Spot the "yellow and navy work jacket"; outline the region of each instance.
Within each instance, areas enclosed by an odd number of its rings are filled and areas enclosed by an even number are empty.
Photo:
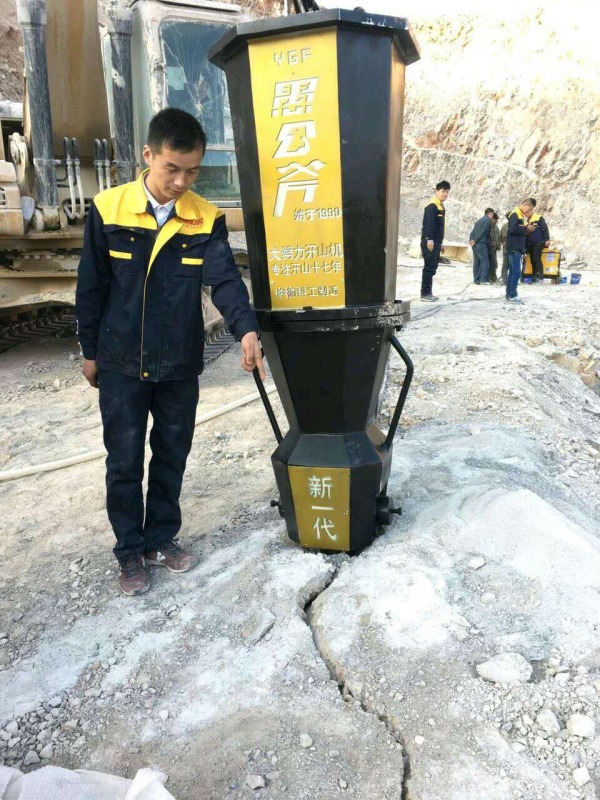
[[[533,225],[536,229],[527,235],[526,240],[527,246],[542,244],[551,239],[547,224],[543,216],[539,214],[533,214],[528,221],[529,225]]]
[[[506,248],[508,253],[515,252],[525,253],[526,249],[526,231],[528,223],[518,205],[509,216],[506,241]]]
[[[437,243],[442,243],[445,231],[445,207],[438,198],[434,196],[426,206],[424,210],[422,233],[422,240],[432,240]]]
[[[100,193],[94,199],[86,222],[76,295],[76,310],[79,339],[85,359],[95,359],[100,368],[137,377],[145,381],[184,379],[199,374],[203,367],[204,332],[201,293],[203,283],[212,287],[212,301],[223,315],[232,333],[240,340],[248,331],[258,331],[256,316],[250,305],[248,293],[236,266],[227,238],[226,220],[217,207],[190,191],[177,200],[172,216],[159,228],[144,190],[143,173],[138,180]]]

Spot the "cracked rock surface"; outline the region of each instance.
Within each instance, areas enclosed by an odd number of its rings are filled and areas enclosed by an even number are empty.
[[[154,766],[170,775],[167,787],[177,800],[328,800],[346,795],[362,800],[587,800],[600,796],[600,402],[598,383],[600,343],[600,280],[578,287],[522,287],[523,308],[506,308],[496,287],[469,287],[469,266],[442,267],[436,279],[441,308],[413,303],[413,323],[400,335],[417,368],[395,447],[390,488],[404,513],[369,549],[355,557],[304,552],[290,541],[268,503],[276,494],[269,456],[275,446],[261,407],[253,404],[198,428],[184,484],[182,540],[202,558],[199,568],[179,577],[153,568],[150,592],[139,599],[119,596],[104,503],[102,460],[1,485],[0,550],[3,566],[0,599],[0,763],[28,772],[49,765],[97,770],[131,778],[141,767]],[[96,395],[84,385],[73,339],[34,342],[0,355],[1,465],[5,470],[101,447]],[[238,352],[230,351],[202,376],[201,413],[254,390],[253,382],[238,372]],[[383,426],[396,399],[403,371],[393,356],[382,401]],[[399,297],[418,294],[419,269],[400,271]],[[496,671],[483,678],[477,670],[491,663]]]

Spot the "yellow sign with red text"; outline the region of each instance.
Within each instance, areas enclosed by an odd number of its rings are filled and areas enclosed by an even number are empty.
[[[343,223],[337,68],[337,33],[333,28],[290,37],[272,37],[250,42],[249,49],[254,114],[255,118],[268,263],[271,303],[274,310],[293,309],[307,307],[323,308],[344,307],[345,301]]]

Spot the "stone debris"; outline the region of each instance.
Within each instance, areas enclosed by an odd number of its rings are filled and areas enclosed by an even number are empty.
[[[577,713],[570,716],[567,721],[567,729],[571,735],[589,739],[593,739],[595,736],[596,728],[594,720],[588,716]]]
[[[264,777],[260,775],[255,774],[251,774],[246,777],[246,784],[250,789],[255,790],[263,788],[267,785]]]
[[[591,779],[588,768],[584,766],[577,769],[573,771],[573,781],[578,787],[582,787],[589,783]]]
[[[253,627],[245,634],[247,647],[253,647],[261,641],[272,628],[276,621],[275,615],[269,609],[262,609],[259,616],[258,620],[253,623]]]
[[[309,735],[305,733],[300,735],[300,743],[303,748],[307,749],[313,746],[313,740],[310,735]]]
[[[502,653],[487,661],[481,664],[476,665],[476,670],[478,674],[486,680],[500,684],[509,684],[519,682],[525,682],[529,680],[533,671],[531,664],[518,653]]]
[[[536,721],[539,727],[548,734],[550,735],[558,733],[561,729],[560,723],[555,713],[548,708],[544,708],[536,717]]]
[[[470,559],[468,563],[468,567],[473,570],[478,570],[482,568],[482,567],[486,565],[486,559],[482,556],[477,556],[471,559]]]

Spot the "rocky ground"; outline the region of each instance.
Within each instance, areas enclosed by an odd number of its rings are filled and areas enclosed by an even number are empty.
[[[138,599],[120,597],[103,504],[103,461],[0,484],[2,581],[0,596],[0,761],[27,771],[47,764],[100,770],[130,777],[142,766],[155,766],[170,774],[168,789],[179,800],[353,797],[402,800],[556,799],[600,797],[600,395],[600,272],[587,271],[582,285],[523,287],[524,307],[507,307],[498,288],[471,286],[468,266],[443,266],[436,284],[440,305],[413,304],[413,321],[401,336],[415,363],[415,378],[395,447],[391,489],[405,512],[372,547],[355,558],[304,552],[290,541],[268,502],[276,495],[269,457],[275,443],[262,408],[255,403],[198,427],[183,494],[184,538],[203,558],[200,568],[182,577],[153,571],[151,592]],[[102,447],[95,393],[83,383],[75,340],[63,338],[22,346],[0,356],[1,471],[60,458]],[[237,368],[238,354],[231,351],[210,367],[202,380],[201,413],[253,391],[253,382]],[[403,257],[398,296],[415,297],[420,275],[417,263]],[[385,419],[394,402],[404,370],[393,356],[382,406]]]

